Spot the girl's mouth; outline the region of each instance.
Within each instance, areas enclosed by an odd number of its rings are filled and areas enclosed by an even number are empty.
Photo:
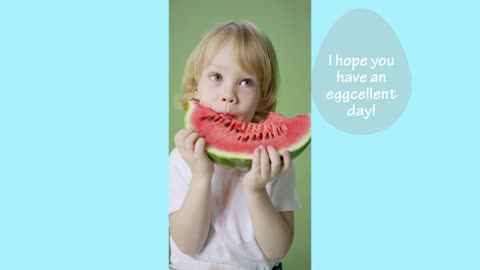
[[[221,116],[226,119],[230,120],[234,119],[234,116],[232,114],[226,113],[219,113],[220,115]]]

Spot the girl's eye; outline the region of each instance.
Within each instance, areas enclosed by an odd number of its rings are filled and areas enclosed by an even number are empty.
[[[220,74],[216,73],[212,74],[208,77],[212,80],[215,81],[219,81],[223,78],[222,77]]]
[[[245,86],[248,87],[253,85],[253,81],[250,79],[245,79],[246,80],[242,80],[240,83],[241,86]]]

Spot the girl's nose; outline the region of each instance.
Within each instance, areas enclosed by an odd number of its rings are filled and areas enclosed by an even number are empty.
[[[221,97],[222,102],[227,103],[232,103],[232,104],[237,102],[237,97],[236,99],[235,93],[234,86],[229,87],[225,88],[223,93]]]
[[[222,100],[222,102],[233,103],[237,102],[235,101],[237,100],[233,97],[223,97]]]

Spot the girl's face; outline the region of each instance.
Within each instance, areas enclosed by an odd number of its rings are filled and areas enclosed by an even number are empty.
[[[255,113],[260,107],[259,101],[261,95],[259,85],[259,78],[254,74],[248,73],[242,69],[235,52],[235,48],[232,42],[228,42],[211,60],[203,69],[196,89],[195,96],[203,106],[209,107],[215,111],[222,114],[228,118],[234,118],[240,121],[247,122],[251,121]]]

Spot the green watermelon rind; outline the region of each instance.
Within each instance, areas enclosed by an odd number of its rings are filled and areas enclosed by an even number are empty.
[[[224,166],[230,168],[240,169],[243,170],[247,170],[251,168],[253,154],[234,154],[222,151],[211,147],[207,147],[206,150],[207,155],[216,163]],[[288,151],[290,152],[291,160],[295,159],[297,157],[307,148],[311,141],[311,134],[309,133],[304,136],[304,139],[299,141],[298,143],[289,147]],[[184,125],[187,129],[192,127],[189,120],[191,115],[193,111],[192,106],[193,102],[191,100],[187,105],[186,113],[184,119]],[[283,161],[283,155],[280,155],[280,157]]]
[[[215,149],[205,149],[208,155],[215,163],[220,164],[226,167],[230,168],[234,168],[243,170],[247,170],[251,168],[252,162],[252,156],[254,155],[249,155],[242,158],[237,155],[232,154],[224,153]],[[298,143],[301,145],[295,149],[289,150],[291,159],[292,160],[298,157],[308,146],[310,144],[311,138],[309,135],[308,138],[304,143]],[[283,155],[280,155],[281,160],[283,160]]]

